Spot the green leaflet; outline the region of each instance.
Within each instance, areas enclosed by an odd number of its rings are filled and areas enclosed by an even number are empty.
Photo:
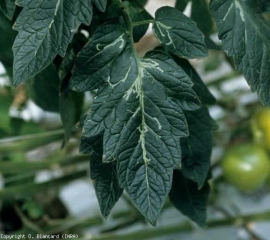
[[[183,12],[185,9],[189,1],[190,2],[191,1],[192,3],[191,12],[191,16],[192,20],[196,22],[198,28],[207,36],[212,32],[213,28],[213,23],[209,9],[207,1],[208,0],[177,0],[176,3],[175,8]]]
[[[193,89],[196,93],[202,103],[203,104],[207,105],[211,105],[215,104],[216,100],[215,99],[208,89],[206,85],[204,83],[201,78],[196,71],[189,62],[188,60],[176,57],[177,56],[173,56],[174,61],[182,68],[191,79],[194,84]]]
[[[170,7],[161,7],[156,12],[156,17],[153,26],[153,30],[156,37],[160,42],[165,49],[171,53],[175,55],[180,56],[187,58],[199,58],[207,56],[207,49],[204,42],[203,36],[199,29],[196,27],[196,23],[189,18],[185,16],[182,12],[174,8]]]
[[[190,131],[190,135],[186,138],[181,140],[182,153],[183,157],[182,164],[182,172],[185,177],[190,179],[198,184],[199,190],[203,186],[207,177],[210,167],[210,161],[212,146],[213,139],[212,138],[212,131],[216,130],[217,128],[215,121],[211,117],[208,112],[207,108],[204,107],[200,109],[192,112],[185,112]]]
[[[99,11],[104,12],[105,12],[107,3],[107,0],[93,0],[94,4],[96,5],[99,10]]]
[[[93,181],[96,194],[100,207],[103,217],[107,218],[110,212],[123,193],[123,189],[119,186],[117,173],[116,164],[114,163],[102,163],[102,138],[98,138],[94,143],[91,141],[89,142],[92,147],[94,151],[90,157],[90,174]]]
[[[259,0],[259,3],[261,8],[263,12],[265,12],[269,13],[270,11],[270,1],[268,0]]]
[[[12,0],[0,0],[0,9],[9,20],[12,20],[13,17],[15,12],[16,7],[14,2],[16,1]]]
[[[27,89],[31,99],[35,102],[38,106],[47,111],[55,112],[59,112],[59,91],[60,81],[59,79],[57,70],[54,64],[50,64],[48,67],[38,74],[27,83]]]
[[[177,0],[175,6],[175,8],[183,12],[185,9],[187,5],[190,0]]]
[[[262,103],[270,106],[270,97],[269,93],[270,89],[270,45],[269,41],[270,37],[270,27],[269,22],[264,19],[261,12],[260,3],[256,0],[251,0],[247,1],[243,0],[212,0],[210,6],[214,18],[217,24],[219,31],[219,37],[223,43],[223,47],[228,56],[233,56],[235,59],[235,64],[238,71],[243,71],[246,79],[251,88],[252,91],[256,91]]]
[[[185,177],[190,179],[197,183],[199,188],[203,186],[207,177],[210,167],[210,161],[212,145],[212,131],[216,130],[217,126],[214,120],[210,116],[206,107],[202,108],[192,112],[184,112],[187,119],[188,124],[190,132],[190,135],[186,138],[181,139],[182,157],[183,155],[182,168],[182,172]],[[184,70],[194,83],[193,89],[201,100],[202,104],[207,105],[211,105],[215,103],[215,99],[209,91],[196,71],[187,60],[174,57],[174,59]]]
[[[195,222],[200,226],[205,226],[206,218],[206,210],[208,197],[210,190],[209,184],[205,183],[203,187],[199,191],[197,185],[197,184],[190,180],[186,179],[180,171],[175,170],[173,175],[173,179],[172,188],[169,194],[170,200],[178,210]]]
[[[14,75],[13,84],[16,86],[22,82],[32,77],[45,68],[50,64],[57,54],[64,56],[69,43],[71,42],[74,34],[81,23],[88,25],[90,24],[92,17],[92,0],[72,0],[68,1],[60,0],[18,0],[17,4],[23,8],[14,26],[15,29],[19,32],[13,46],[14,56]],[[103,11],[107,1],[108,0],[95,1],[100,3],[96,6]]]
[[[16,32],[12,30],[12,22],[7,19],[1,11],[0,12],[0,30],[1,34],[0,39],[0,60],[6,68],[8,74],[11,75],[12,75],[13,53],[12,52],[12,43],[13,43],[16,36]]]
[[[192,82],[182,69],[175,63],[171,57],[162,51],[158,50],[150,52],[143,58],[138,58],[135,52],[130,33],[127,28],[116,23],[109,22],[100,27],[86,46],[79,54],[70,86],[73,90],[84,91],[98,89],[97,95],[94,99],[90,112],[85,121],[83,132],[83,139],[92,138],[103,133],[103,162],[116,161],[120,186],[125,189],[136,206],[148,220],[151,224],[155,224],[158,216],[163,206],[171,186],[173,169],[179,167],[181,160],[181,151],[179,138],[188,136],[188,129],[183,110],[195,110],[200,107],[200,103],[195,93],[192,89]],[[88,151],[90,145],[83,141],[83,150]]]
[[[71,72],[74,62],[76,55],[72,48],[67,53],[60,66],[59,71],[59,77],[61,82],[58,96],[59,100],[59,106],[61,118],[63,125],[64,131],[64,137],[63,146],[68,142],[74,129],[75,124],[79,120],[82,109],[84,98],[84,94],[75,92],[69,90],[69,81],[71,76]],[[59,96],[60,93],[60,98]]]
[[[209,36],[211,33],[213,29],[213,20],[212,20],[208,5],[207,0],[193,0],[192,3],[191,17],[196,23],[198,28],[202,31],[204,35]]]
[[[133,6],[138,7],[144,7],[148,1],[149,0],[127,0],[130,1]]]

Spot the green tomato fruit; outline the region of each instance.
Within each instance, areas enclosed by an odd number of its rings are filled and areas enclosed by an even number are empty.
[[[250,192],[254,191],[264,184],[268,177],[270,169],[270,162],[267,154],[263,148],[257,145],[249,144],[242,144],[244,145],[235,146],[229,149],[228,150],[222,162],[222,166],[225,178],[227,181],[240,190],[244,192]]]
[[[254,141],[259,144],[269,151],[270,151],[270,108],[265,107],[261,107],[253,116],[251,122],[252,129]]]

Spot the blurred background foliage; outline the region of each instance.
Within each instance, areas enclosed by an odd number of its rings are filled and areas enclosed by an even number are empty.
[[[65,233],[78,234],[80,239],[174,239],[178,238],[191,240],[200,239],[238,240],[243,239],[270,239],[270,109],[265,108],[259,103],[256,95],[251,92],[242,75],[234,71],[232,59],[227,58],[221,50],[220,43],[205,0],[193,0],[192,4],[186,0],[171,1],[149,0],[145,8],[152,14],[159,6],[176,3],[176,7],[192,17],[204,34],[209,50],[209,58],[190,61],[216,98],[216,104],[209,108],[212,116],[220,127],[214,134],[214,144],[212,156],[212,167],[211,192],[209,198],[207,228],[201,229],[182,215],[167,202],[155,229],[146,223],[124,194],[107,220],[101,217],[94,191],[89,175],[89,156],[79,154],[78,148],[81,131],[74,127],[85,113],[91,104],[92,93],[81,94],[70,92],[67,87],[74,59],[78,51],[87,41],[89,36],[82,27],[71,44],[68,55],[65,59],[56,58],[54,63],[33,79],[15,89],[11,86],[12,70],[12,43],[17,33],[11,29],[12,23],[0,11],[0,31],[7,33],[0,37],[0,174],[0,232],[6,234],[22,234],[37,233],[52,234]],[[149,30],[142,40],[136,44],[139,55],[159,45]],[[92,26],[86,30],[91,34],[100,19],[94,19]],[[17,8],[15,16],[21,11]],[[141,5],[148,1],[140,1]],[[50,92],[43,91],[46,87]]]

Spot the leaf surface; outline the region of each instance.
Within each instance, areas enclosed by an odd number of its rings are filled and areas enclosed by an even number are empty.
[[[1,11],[0,14],[0,33],[1,31],[0,40],[0,61],[4,64],[6,68],[12,68],[13,61],[12,44],[13,43],[16,36],[16,32],[12,30],[12,22],[7,19]]]
[[[185,16],[182,12],[177,9],[170,7],[161,7],[156,12],[156,17],[153,26],[153,30],[156,37],[165,49],[171,53],[175,55],[180,56],[187,58],[199,58],[208,56],[207,49],[204,42],[203,35],[197,27],[195,22],[189,18]]]
[[[92,0],[72,0],[68,1],[64,0],[37,0],[33,1],[27,0],[18,0],[17,4],[23,8],[14,26],[15,29],[19,32],[13,46],[14,56],[14,76],[13,83],[15,86],[35,75],[49,65],[56,56],[58,54],[63,57],[64,56],[68,46],[81,23],[88,25],[90,24],[92,17]],[[99,3],[97,7],[103,10],[106,4],[106,0],[94,1]]]
[[[182,68],[191,79],[194,84],[193,89],[196,93],[200,100],[202,104],[209,105],[215,104],[216,100],[215,99],[208,89],[199,75],[193,67],[189,62],[188,60],[173,56],[174,61]]]
[[[175,8],[183,12],[185,9],[187,5],[190,0],[177,0],[175,6]]]
[[[204,35],[209,36],[211,33],[213,29],[213,20],[212,20],[208,5],[207,0],[192,0],[192,4],[191,17],[196,23],[198,28],[202,31]]]
[[[182,164],[182,172],[185,177],[188,178],[197,183],[199,188],[203,186],[207,177],[210,167],[210,161],[212,145],[212,132],[218,128],[214,120],[210,116],[206,107],[202,107],[202,108],[192,112],[185,111],[185,116],[186,116],[190,131],[190,135],[186,138],[181,139],[181,143],[183,159]],[[215,103],[215,99],[206,86],[196,71],[191,65],[188,60],[174,57],[174,59],[184,70],[190,77],[194,84],[193,89],[201,100],[202,104],[207,105],[211,105]]]
[[[15,12],[16,7],[14,1],[15,0],[1,0],[0,3],[0,9],[9,20],[12,20],[13,17]]]
[[[228,56],[234,57],[236,67],[238,71],[243,71],[245,77],[253,92],[256,91],[261,102],[266,105],[270,106],[270,40],[270,27],[269,22],[264,19],[261,9],[259,1],[255,0],[251,0],[247,1],[243,0],[212,0],[210,6],[212,14],[217,24],[219,31],[219,37],[222,41],[224,49]]]
[[[55,112],[59,112],[59,91],[60,81],[57,70],[54,64],[50,64],[48,67],[38,74],[32,79],[27,83],[27,88],[31,99],[40,107],[44,110],[46,111]]]
[[[195,222],[200,226],[205,226],[206,218],[206,210],[208,197],[210,190],[209,184],[207,182],[199,191],[196,183],[190,180],[185,178],[181,172],[177,170],[175,170],[173,175],[173,179],[172,188],[169,195],[171,201],[178,210]]]
[[[102,163],[102,137],[94,142],[93,144],[90,140],[90,145],[92,145],[94,151],[90,157],[90,174],[93,181],[96,194],[100,207],[103,217],[107,218],[112,209],[123,193],[123,189],[119,186],[116,165],[115,163]]]
[[[80,116],[82,109],[84,98],[84,94],[71,91],[69,88],[69,83],[71,76],[71,72],[74,62],[76,56],[74,51],[71,48],[67,53],[60,66],[59,71],[59,77],[61,82],[58,96],[59,100],[59,104],[60,114],[63,125],[64,131],[64,136],[63,147],[69,140],[71,136],[74,129],[76,123],[80,118]]]
[[[182,164],[182,172],[184,176],[188,178],[197,183],[199,188],[203,186],[207,177],[210,167],[210,161],[212,146],[213,139],[212,135],[212,131],[216,130],[217,128],[215,121],[211,117],[208,112],[207,108],[204,107],[200,109],[192,112],[185,112],[190,131],[190,135],[186,138],[181,140],[182,153],[183,157]]]
[[[94,99],[90,112],[85,121],[83,132],[83,138],[91,138],[103,134],[103,162],[109,162],[116,161],[120,186],[125,189],[138,209],[143,213],[150,223],[154,225],[168,195],[171,185],[173,169],[179,166],[181,159],[181,150],[179,138],[188,136],[188,129],[183,110],[197,110],[200,106],[200,102],[192,88],[192,82],[183,69],[178,66],[171,57],[162,51],[158,50],[150,52],[143,59],[136,56],[130,34],[124,25],[120,28],[118,24],[107,23],[98,29],[89,43],[79,54],[70,86],[75,90],[85,91],[98,89],[97,95]]]

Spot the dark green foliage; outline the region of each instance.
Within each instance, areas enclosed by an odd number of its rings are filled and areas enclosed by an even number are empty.
[[[23,9],[16,21],[14,28],[19,32],[13,45],[14,55],[14,74],[13,83],[15,86],[35,75],[47,67],[53,60],[57,54],[64,56],[68,46],[81,23],[88,25],[91,23],[93,13],[92,10],[92,0],[74,0],[70,1],[54,0],[53,1],[47,0],[43,1],[39,0],[31,1],[31,5],[29,0],[18,0],[17,3]],[[106,0],[98,1],[94,0],[95,4],[101,11],[105,11]]]
[[[270,89],[270,49],[269,45],[270,31],[270,26],[268,21],[263,18],[261,6],[259,1],[255,0],[246,1],[242,0],[212,0],[210,5],[212,14],[217,24],[219,31],[219,37],[222,41],[224,49],[228,56],[234,57],[237,71],[243,71],[246,79],[252,90],[257,92],[259,98],[263,104],[270,106],[270,97],[269,93]]]
[[[209,35],[214,31],[207,1],[201,0],[178,0],[175,7],[162,7],[156,11],[155,16],[151,16],[144,8],[147,1],[135,0],[126,1],[114,0],[69,0],[17,0],[16,14],[14,2],[10,0],[2,0],[0,7],[0,60],[11,75],[11,69],[14,73],[13,84],[16,86],[28,79],[30,97],[43,109],[60,113],[65,131],[64,144],[68,141],[75,129],[76,122],[82,131],[80,151],[90,155],[91,174],[102,213],[106,218],[124,190],[136,207],[152,225],[156,224],[157,219],[168,197],[179,210],[201,226],[205,225],[207,197],[209,192],[208,180],[212,145],[212,132],[218,127],[208,113],[207,106],[216,103],[214,98],[187,59],[207,57],[208,49],[221,50],[211,39]],[[212,0],[210,6],[225,52],[234,59],[238,70],[243,71],[252,90],[257,92],[262,103],[270,105],[269,89],[270,73],[269,49],[270,29],[269,22],[264,19],[263,13],[269,10],[269,1],[241,0]],[[135,46],[146,32],[151,23],[154,33],[161,46],[149,52],[143,57],[138,56]],[[93,98],[89,104],[90,108],[86,115],[82,111],[85,101],[85,93],[90,91]],[[191,1],[191,18],[181,13]],[[16,22],[12,31],[12,23],[8,18]]]
[[[29,81],[27,83],[29,96],[38,106],[47,111],[55,112],[59,112],[59,88],[60,82],[57,71],[56,67],[52,64],[45,69]],[[46,89],[46,91],[43,90]]]
[[[160,42],[164,47],[167,50],[171,53],[180,56],[188,58],[198,58],[207,56],[207,49],[204,42],[202,34],[196,26],[195,22],[189,18],[185,16],[182,12],[174,8],[168,7],[163,7],[158,9],[156,13],[156,17],[154,22],[153,29],[155,35]]]
[[[1,0],[0,3],[0,9],[8,19],[12,20],[13,17],[15,12],[16,7],[15,5],[15,1],[13,0]]]
[[[179,170],[175,170],[173,175],[173,179],[172,188],[169,195],[171,201],[178,210],[202,227],[205,226],[206,216],[206,210],[208,197],[210,190],[209,184],[205,183],[199,190],[197,184],[190,180],[184,177],[184,176]]]
[[[104,217],[107,218],[110,212],[115,204],[121,196],[124,190],[119,186],[118,179],[117,169],[115,163],[106,163],[102,162],[103,158],[102,142],[102,137],[98,137],[94,143],[89,143],[92,145],[93,151],[90,157],[90,174],[93,181],[96,192],[97,197],[99,202],[101,211]]]

